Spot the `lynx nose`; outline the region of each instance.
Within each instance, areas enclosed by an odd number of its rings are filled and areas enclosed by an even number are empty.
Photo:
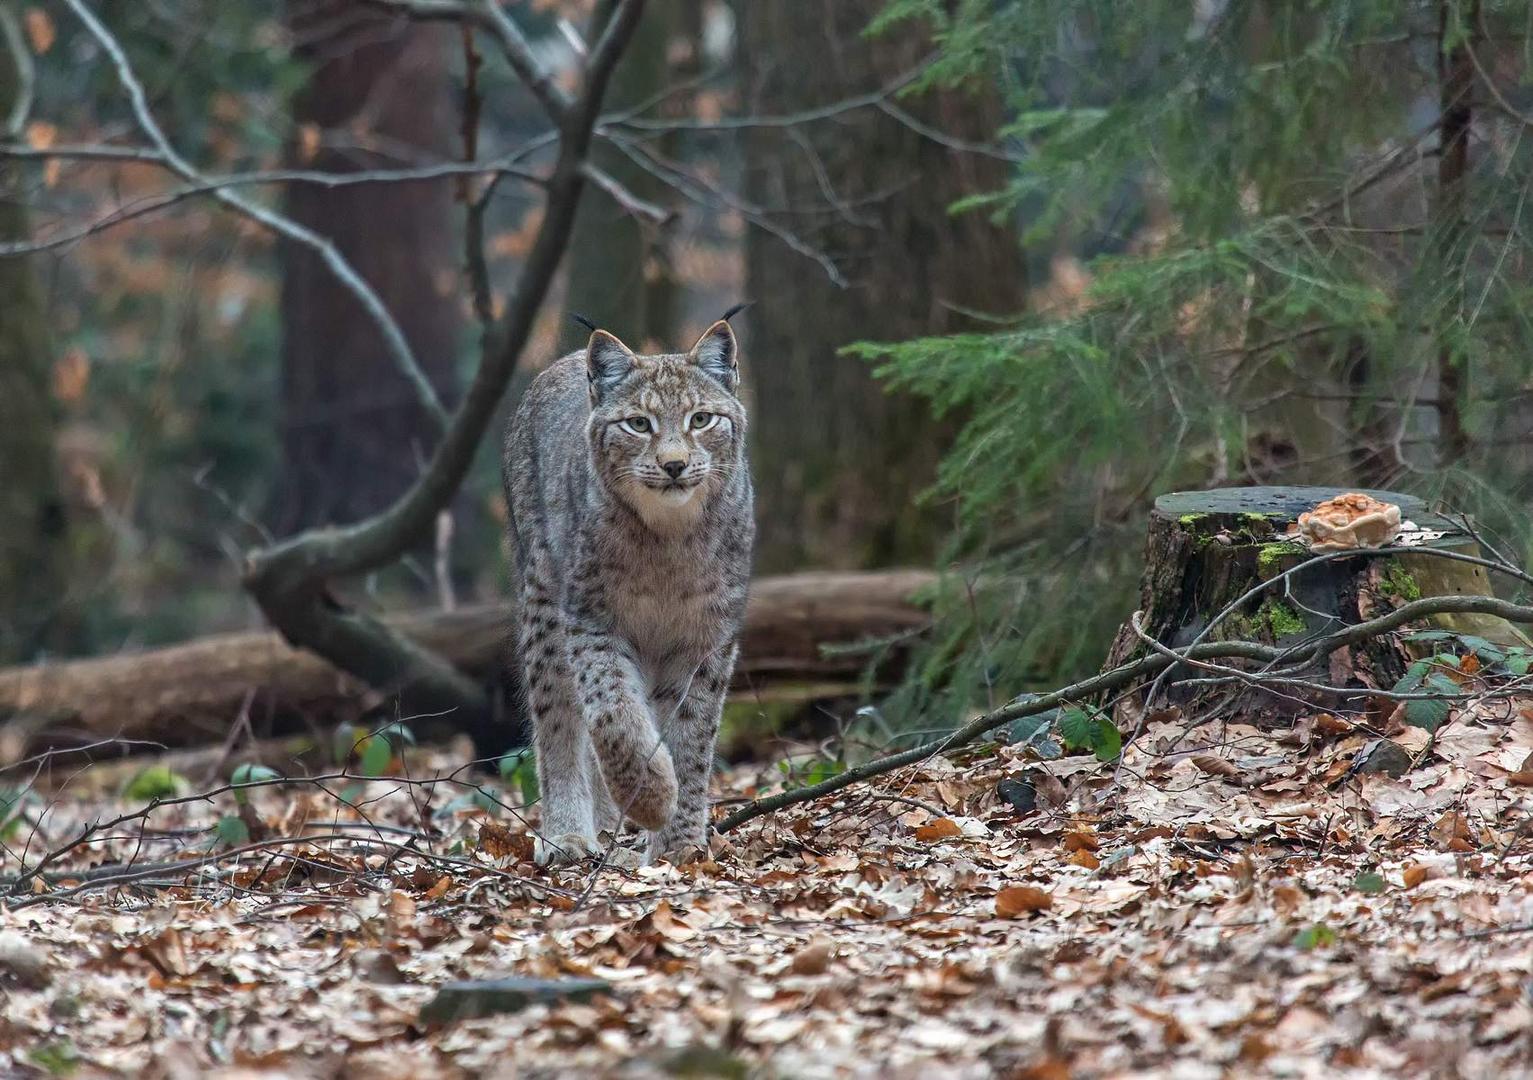
[[[686,467],[686,461],[667,461],[662,463],[662,467],[669,477],[673,479],[679,478]]]

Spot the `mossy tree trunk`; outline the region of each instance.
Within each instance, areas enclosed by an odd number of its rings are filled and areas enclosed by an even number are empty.
[[[1381,557],[1364,554],[1319,563],[1256,595],[1209,629],[1219,613],[1246,593],[1312,557],[1310,551],[1284,537],[1300,513],[1338,494],[1342,489],[1306,487],[1251,487],[1167,494],[1157,499],[1149,524],[1139,605],[1142,629],[1160,643],[1174,648],[1204,641],[1242,640],[1284,645],[1376,617],[1406,601],[1434,595],[1493,595],[1485,568],[1473,564],[1443,559],[1421,551]],[[1371,689],[1393,687],[1414,657],[1398,637],[1386,635],[1331,656],[1328,668],[1301,677],[1359,691],[1355,698],[1315,697],[1301,689],[1259,690],[1238,683],[1214,686],[1190,681],[1210,674],[1186,665],[1172,669],[1166,698],[1155,704],[1174,704],[1205,718],[1212,709],[1275,720],[1291,718],[1314,704],[1357,707]],[[1430,511],[1420,499],[1398,493],[1371,491],[1373,497],[1400,505],[1404,519],[1443,535],[1423,547],[1479,556],[1479,545],[1460,525]],[[1515,647],[1529,644],[1521,632],[1502,619],[1481,615],[1445,615],[1433,620],[1439,627]],[[1143,657],[1150,649],[1126,622],[1116,636],[1103,670]],[[1141,704],[1142,694],[1131,693],[1118,700],[1120,723]]]

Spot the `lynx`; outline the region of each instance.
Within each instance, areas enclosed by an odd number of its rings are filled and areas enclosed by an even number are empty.
[[[600,832],[616,833],[626,818],[647,830],[647,862],[706,844],[708,787],[718,726],[735,659],[747,592],[754,528],[736,340],[727,320],[719,320],[684,354],[637,355],[612,334],[595,328],[584,351],[567,355],[536,376],[507,431],[503,461],[520,598],[519,642],[543,803],[535,857],[540,865],[578,860],[601,849]]]

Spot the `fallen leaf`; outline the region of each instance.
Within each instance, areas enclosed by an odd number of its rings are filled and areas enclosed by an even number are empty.
[[[40,56],[49,52],[56,40],[56,28],[49,14],[41,8],[31,7],[26,10],[24,17],[25,30],[32,51]]]
[[[1190,760],[1199,770],[1210,775],[1233,778],[1240,776],[1240,770],[1236,765],[1227,759],[1211,754],[1197,754],[1192,756]]]
[[[996,914],[1003,918],[1014,918],[1019,915],[1049,909],[1054,902],[1051,894],[1033,886],[1010,886],[998,891],[995,898]]]
[[[915,831],[916,839],[925,842],[932,842],[962,835],[962,827],[951,818],[944,817],[919,827]]]
[[[817,975],[825,973],[835,953],[834,943],[828,938],[821,936],[816,936],[794,954],[790,966],[792,973],[802,975]]]

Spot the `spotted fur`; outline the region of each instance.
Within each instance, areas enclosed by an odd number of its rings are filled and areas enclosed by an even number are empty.
[[[596,329],[585,350],[562,357],[534,379],[507,433],[503,462],[521,604],[519,638],[543,799],[539,863],[571,859],[597,850],[599,831],[617,829],[625,817],[648,830],[647,857],[653,859],[706,842],[708,784],[719,721],[734,662],[746,598],[754,530],[735,337],[727,323],[720,320],[686,354],[636,355],[612,335]]]

